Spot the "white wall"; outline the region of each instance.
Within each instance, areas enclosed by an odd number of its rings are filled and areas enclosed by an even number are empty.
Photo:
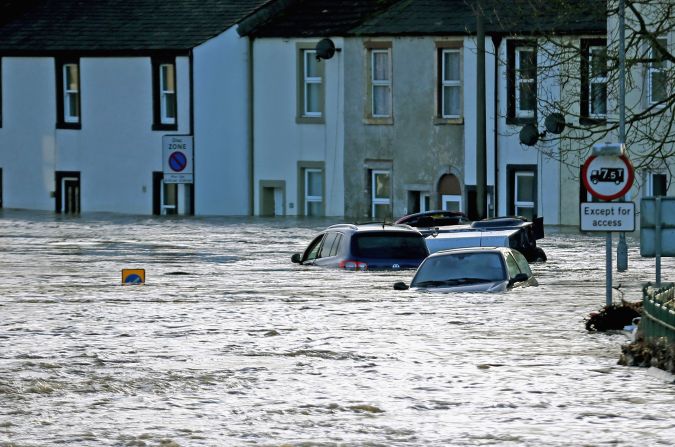
[[[194,144],[195,214],[204,215],[249,215],[249,174],[248,170],[249,152],[248,45],[248,40],[239,36],[234,27],[196,48],[194,52],[194,71],[195,121]]]
[[[22,58],[2,57],[2,93],[3,107],[2,126],[0,130],[0,168],[3,168],[3,207],[8,208],[19,208],[45,210],[54,210],[54,199],[49,196],[54,187],[54,174],[56,158],[55,137],[56,108],[55,97],[55,76],[53,72],[53,60],[49,58]]]
[[[285,215],[298,215],[298,161],[321,161],[325,163],[325,214],[329,216],[342,216],[344,212],[344,170],[343,166],[344,152],[344,117],[343,107],[344,77],[341,52],[336,52],[334,57],[323,62],[325,66],[325,124],[296,124],[297,55],[296,42],[315,42],[319,39],[306,41],[293,39],[256,39],[254,43],[254,106],[255,114],[254,137],[255,163],[254,190],[255,204],[254,210],[257,215],[260,211],[259,180],[285,181],[286,189]],[[336,47],[342,48],[342,39],[333,39]]]
[[[80,58],[81,129],[56,129],[56,90],[53,58],[18,58],[3,58],[4,96],[3,127],[0,131],[0,166],[4,170],[4,207],[49,210],[54,210],[54,171],[81,171],[81,212],[101,211],[139,214],[152,214],[152,171],[162,171],[162,132],[153,131],[151,61],[148,57]],[[189,65],[186,56],[176,59],[177,76],[178,130],[170,133],[189,133]]]

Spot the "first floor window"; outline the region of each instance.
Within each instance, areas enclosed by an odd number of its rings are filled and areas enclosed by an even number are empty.
[[[580,110],[582,118],[589,118],[597,120],[605,120],[607,113],[608,83],[608,73],[606,40],[600,39],[593,40],[581,40],[581,93]]]
[[[526,217],[529,221],[534,217],[535,211],[535,178],[533,172],[515,172],[514,179],[514,195],[515,199],[514,204],[514,209],[515,215]]]
[[[58,60],[56,69],[57,77],[57,87],[58,95],[57,99],[58,115],[58,127],[71,128],[75,127],[79,128],[81,120],[80,68],[78,60]]]
[[[318,118],[322,116],[322,112],[323,66],[322,62],[316,59],[316,51],[312,49],[303,49],[301,52],[302,61],[301,65],[302,75],[302,107],[301,116],[306,117]]]
[[[441,118],[459,118],[461,114],[461,74],[460,69],[461,53],[459,49],[442,49],[440,54],[441,56],[441,81],[440,89]]]
[[[650,104],[656,104],[666,100],[668,94],[667,91],[667,82],[666,61],[664,56],[657,47],[653,45],[650,49],[649,56],[650,61],[648,71],[648,96]],[[667,38],[660,38],[656,40],[660,46],[667,49]]]
[[[176,124],[176,99],[175,76],[175,68],[174,64],[160,64],[159,70],[160,74],[160,118],[162,124]]]
[[[371,74],[372,104],[372,117],[387,117],[391,116],[391,84],[390,49],[373,49],[371,52]]]
[[[321,216],[323,207],[323,171],[320,169],[305,169],[304,174],[304,183],[305,187],[304,196],[305,208],[304,212],[305,216]]]
[[[391,215],[391,174],[389,170],[371,170],[371,217],[378,219],[383,219]]]
[[[534,117],[536,102],[536,54],[533,47],[518,47],[516,50],[516,88],[515,92],[516,96],[516,113],[518,117]]]
[[[158,130],[173,130],[177,129],[177,98],[176,65],[174,59],[161,58],[152,60],[153,87],[153,129]]]

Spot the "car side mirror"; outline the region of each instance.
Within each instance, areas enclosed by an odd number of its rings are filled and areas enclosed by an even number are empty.
[[[518,274],[510,280],[510,284],[512,285],[519,282],[523,282],[528,280],[528,276],[527,275],[523,273],[520,273]]]
[[[296,253],[292,255],[291,260],[294,263],[300,263],[301,261],[301,257],[300,253]]]
[[[395,290],[408,290],[409,288],[409,286],[405,283],[401,281],[395,282],[393,286]]]

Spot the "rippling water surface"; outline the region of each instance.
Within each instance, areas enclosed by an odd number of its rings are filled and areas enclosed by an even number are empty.
[[[605,303],[605,239],[550,229],[541,244],[550,262],[533,266],[541,286],[492,295],[468,294],[445,295],[392,290],[395,280],[410,281],[411,273],[346,272],[293,265],[290,260],[328,220],[217,218],[160,219],[109,215],[71,216],[0,210],[0,446],[279,446],[646,445],[671,445],[675,436],[675,385],[642,369],[617,366],[621,345],[628,342],[626,333],[586,333],[583,319]],[[640,300],[640,284],[654,279],[654,261],[640,258],[637,242],[630,240],[629,272],[614,274],[630,301]],[[145,268],[145,286],[120,286],[122,268]],[[664,258],[663,274],[666,281],[674,263]]]

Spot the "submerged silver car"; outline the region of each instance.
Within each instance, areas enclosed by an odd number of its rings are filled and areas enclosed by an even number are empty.
[[[393,285],[396,290],[416,289],[443,292],[499,292],[508,290],[514,287],[522,287],[538,284],[525,257],[517,250],[505,247],[473,247],[439,251],[429,256],[418,268],[410,286],[402,282],[398,282]]]

